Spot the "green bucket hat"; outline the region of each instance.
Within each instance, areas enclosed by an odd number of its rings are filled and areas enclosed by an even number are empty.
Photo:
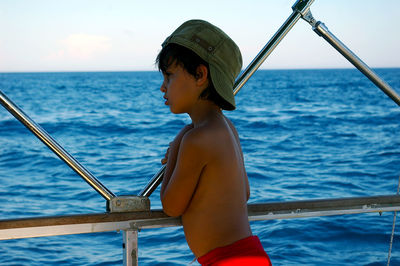
[[[211,80],[218,94],[230,104],[230,108],[226,110],[235,110],[235,101],[233,93],[233,88],[235,80],[241,69],[242,65],[242,57],[239,48],[230,37],[217,27],[203,20],[189,20],[176,29],[163,43],[161,47],[164,47],[171,43],[178,44],[187,48],[194,52],[209,64],[209,67]]]

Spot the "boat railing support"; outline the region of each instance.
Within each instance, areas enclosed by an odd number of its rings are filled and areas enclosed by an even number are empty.
[[[0,90],[0,104],[18,120],[40,140],[63,161],[80,176],[107,201],[106,206],[107,211],[115,212],[150,211],[150,201],[148,197],[136,196],[117,196],[107,188],[88,170],[63,148],[55,139],[51,137],[49,133],[33,120],[20,108],[12,101]]]
[[[142,229],[158,228],[176,226],[182,225],[180,217],[169,217],[161,210],[151,210],[140,212],[132,212],[79,214],[47,217],[24,218],[20,219],[0,220],[0,240],[4,240],[61,235],[115,231],[123,231],[123,259],[124,265],[137,265],[138,261],[138,231]],[[282,202],[258,203],[248,205],[248,217],[250,221],[320,217],[324,216],[341,215],[364,213],[376,213],[398,211],[400,210],[400,196],[396,195],[385,195],[383,196],[360,197],[331,199],[320,199],[300,201]]]
[[[150,210],[150,202],[148,197],[136,196],[117,196],[108,189],[88,170],[71,155],[37,123],[33,120],[20,108],[14,103],[0,90],[0,103],[16,118],[63,161],[78,174],[93,188],[104,198],[107,200],[107,204],[106,209],[111,212],[121,212],[144,211]]]
[[[343,43],[332,33],[329,30],[322,21],[316,21],[313,16],[309,8],[306,13],[301,17],[311,25],[313,30],[321,37],[322,37],[341,54],[362,73],[369,79],[389,97],[398,105],[400,106],[400,96],[384,81],[365,63],[355,54]]]
[[[134,266],[138,265],[138,230],[136,229],[129,229],[127,230],[123,230],[123,265],[125,266],[129,265],[130,266]]]
[[[177,226],[182,225],[180,217],[169,217],[160,209],[153,209],[147,211],[103,213],[80,214],[56,216],[38,217],[0,220],[0,240],[4,240],[61,235],[104,232],[123,230],[136,230]],[[296,201],[279,202],[259,203],[248,204],[248,213],[249,221],[303,218],[363,213],[390,212],[400,210],[400,196],[396,195],[378,195],[376,196],[329,199],[320,199]]]
[[[62,160],[73,170],[79,175],[94,189],[104,198],[108,201],[116,196],[109,190],[88,170],[82,165],[71,155],[39,125],[34,121],[26,114],[15,104],[0,90],[0,102],[6,110],[7,110],[17,119],[40,140]]]

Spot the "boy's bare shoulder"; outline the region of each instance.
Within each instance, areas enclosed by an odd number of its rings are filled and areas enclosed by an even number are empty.
[[[185,144],[197,147],[198,149],[203,150],[209,145],[211,144],[210,142],[212,139],[212,135],[214,131],[214,130],[204,126],[200,126],[202,127],[196,127],[191,130],[185,134],[183,141]]]
[[[194,144],[195,144],[199,145],[203,147],[207,147],[209,145],[215,145],[215,142],[218,142],[219,139],[224,137],[224,134],[226,134],[226,123],[225,125],[223,121],[221,122],[222,121],[218,122],[208,123],[198,127],[196,127],[189,131],[185,136],[186,139]]]
[[[219,158],[220,156],[224,156],[225,152],[231,147],[234,142],[236,142],[237,134],[228,122],[222,120],[217,122],[206,124],[202,126],[196,127],[191,130],[185,135],[183,140],[183,144],[186,148],[186,152],[191,153],[191,155],[195,156],[197,160],[203,161],[203,163],[212,162],[209,160],[213,160]]]

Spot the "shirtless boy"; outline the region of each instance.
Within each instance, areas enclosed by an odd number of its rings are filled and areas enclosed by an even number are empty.
[[[234,81],[241,69],[242,60],[239,48],[225,33],[210,23],[200,20],[191,20],[183,24],[166,39],[157,58],[159,70],[163,73],[164,79],[161,90],[164,94],[165,103],[173,113],[188,113],[193,123],[185,126],[172,141],[162,162],[166,167],[160,194],[164,212],[169,216],[181,216],[186,239],[189,246],[202,265],[270,265],[270,261],[258,238],[252,235],[248,220],[247,203],[250,194],[248,180],[244,165],[243,156],[237,132],[230,120],[225,117],[221,109],[231,110],[235,109],[233,90]]]

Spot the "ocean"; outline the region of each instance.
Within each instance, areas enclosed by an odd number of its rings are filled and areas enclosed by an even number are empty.
[[[250,203],[381,195],[392,195],[396,193],[400,172],[400,108],[358,71],[353,69],[321,69],[317,70],[262,70],[257,72],[236,96],[237,110],[225,113],[235,124],[239,133],[251,188]],[[169,143],[180,129],[190,121],[188,115],[173,115],[165,105],[159,90],[162,78],[159,72],[75,72],[71,73],[0,73],[0,89],[51,135],[72,155],[94,174],[109,190],[118,195],[137,194],[161,166],[160,161]],[[105,212],[105,200],[90,187],[1,106],[0,109],[0,219]],[[274,265],[386,265],[394,213],[374,213],[308,218],[251,222],[253,233],[259,236]],[[0,241],[0,265],[122,265],[122,232],[103,233],[72,235]],[[158,229],[145,229],[139,232],[139,265],[188,265],[194,258],[186,243],[181,226]],[[374,70],[400,94],[400,68]],[[400,265],[400,225],[398,221],[393,244],[391,265]],[[152,208],[161,209],[158,189],[150,196]]]

